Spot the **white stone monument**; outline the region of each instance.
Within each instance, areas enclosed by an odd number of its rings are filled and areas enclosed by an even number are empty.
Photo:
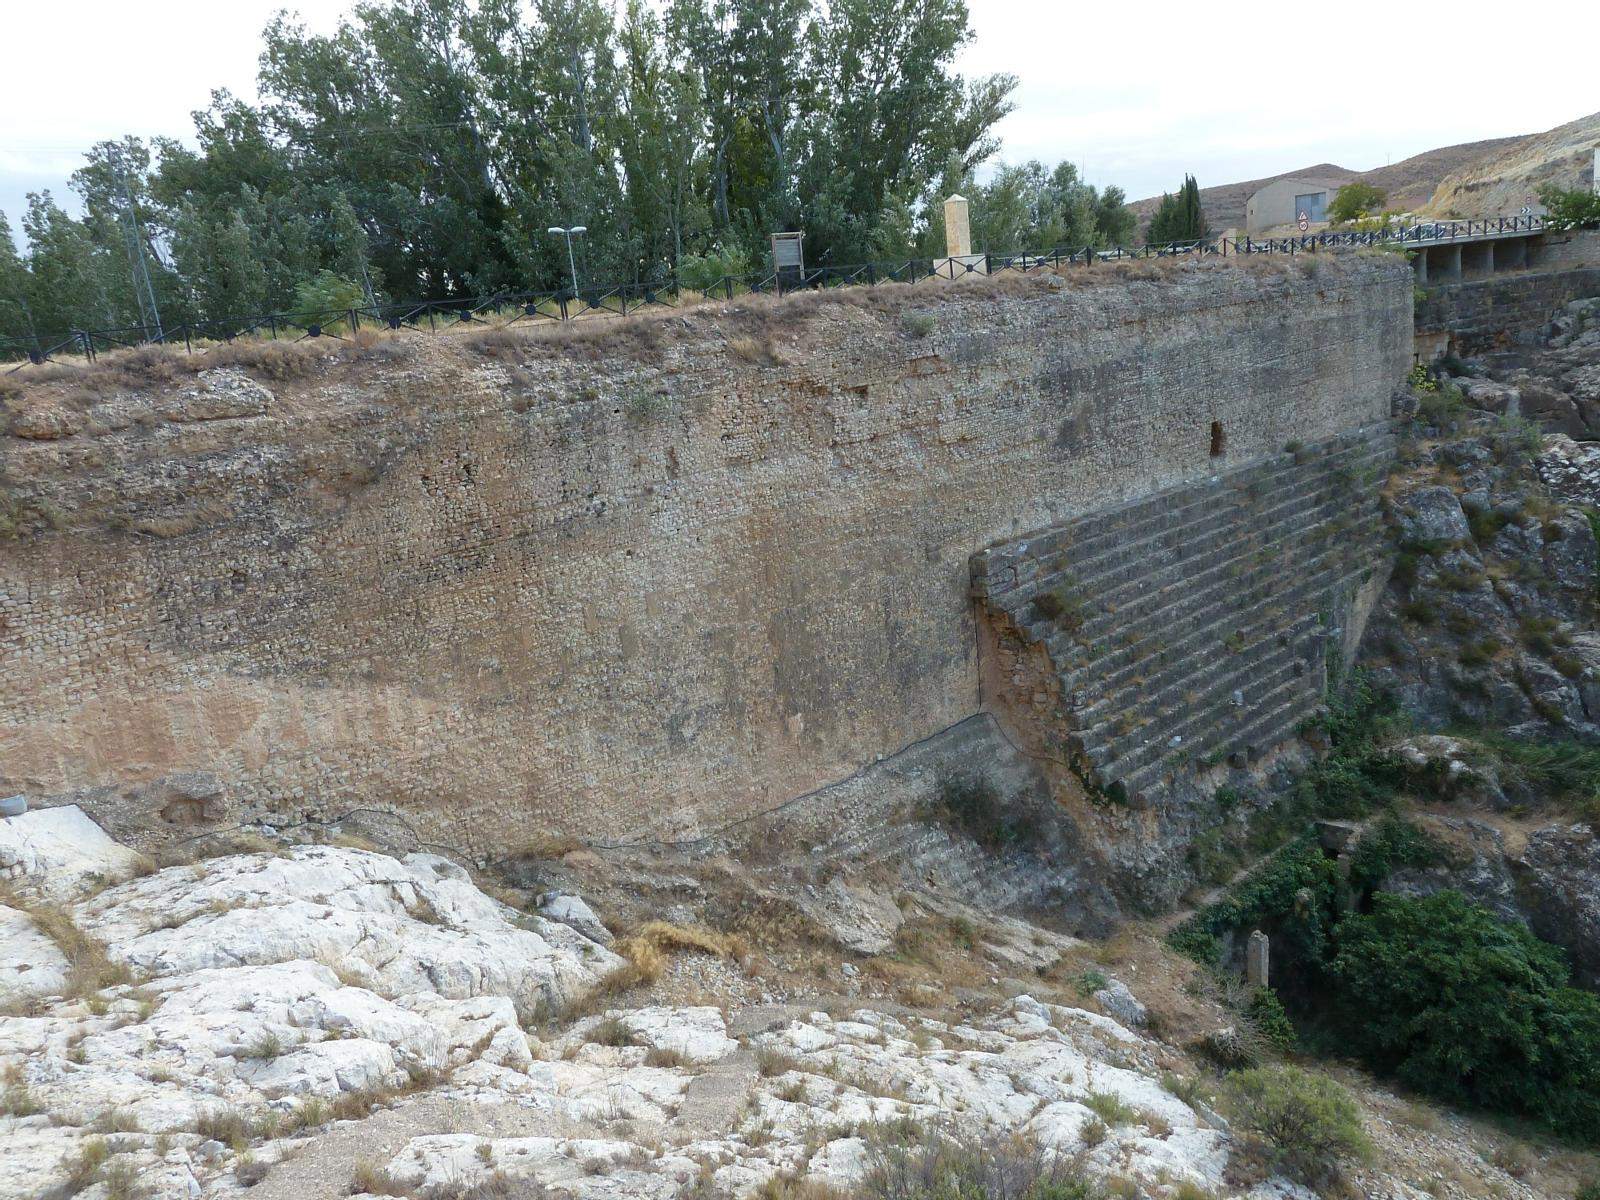
[[[944,202],[944,213],[947,249],[947,257],[934,263],[936,273],[946,278],[960,278],[970,273],[987,274],[986,256],[973,254],[971,244],[969,200],[955,193]]]

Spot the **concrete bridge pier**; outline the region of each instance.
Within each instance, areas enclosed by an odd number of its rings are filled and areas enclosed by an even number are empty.
[[[1468,242],[1459,247],[1461,259],[1462,272],[1466,277],[1473,278],[1492,274],[1495,270],[1496,242],[1487,240],[1478,242]]]
[[[1462,279],[1462,246],[1457,244],[1428,247],[1424,253],[1429,257],[1429,276],[1440,282],[1454,282]]]

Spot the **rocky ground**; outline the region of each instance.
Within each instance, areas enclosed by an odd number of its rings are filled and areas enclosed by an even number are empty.
[[[1553,318],[1542,345],[1530,351],[1519,350],[1468,363],[1451,364],[1462,371],[1457,381],[1472,406],[1494,413],[1518,415],[1538,422],[1547,431],[1578,439],[1600,438],[1600,297],[1571,301]]]
[[[1396,571],[1368,626],[1360,659],[1373,684],[1394,694],[1422,730],[1393,748],[1421,805],[1419,816],[1451,855],[1445,864],[1402,872],[1388,886],[1415,896],[1450,887],[1570,951],[1579,980],[1600,986],[1600,843],[1594,832],[1600,747],[1600,637],[1595,616],[1600,580],[1595,514],[1600,513],[1600,443],[1573,440],[1600,430],[1600,297],[1569,304],[1552,323],[1547,345],[1513,360],[1451,363],[1431,388],[1416,392],[1399,469],[1384,488],[1397,548]],[[1511,742],[1540,747],[1519,755]]]
[[[989,1138],[1017,1133],[1123,1197],[1313,1197],[1312,1190],[1270,1174],[1213,1102],[1218,1077],[1193,1050],[1238,1022],[1209,978],[1135,931],[1092,945],[1012,917],[986,917],[936,893],[897,897],[893,934],[866,954],[793,933],[768,913],[761,945],[696,925],[726,864],[598,863],[585,852],[553,853],[549,873],[589,881],[601,912],[643,895],[682,895],[674,923],[633,919],[618,938],[571,889],[540,895],[501,889],[440,857],[270,839],[164,868],[115,844],[75,809],[59,807],[0,823],[0,860],[9,879],[0,918],[0,1067],[4,1072],[0,1197],[290,1197],[522,1195],[613,1197],[817,1196],[854,1187],[886,1140],[939,1124]],[[1379,1156],[1348,1173],[1348,1195],[1403,1197],[1566,1196],[1590,1164],[1392,1095],[1350,1073]]]

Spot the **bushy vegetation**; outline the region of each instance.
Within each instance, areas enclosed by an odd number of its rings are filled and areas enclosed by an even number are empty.
[[[1198,240],[1208,236],[1209,228],[1201,202],[1198,185],[1193,176],[1186,176],[1183,184],[1176,195],[1163,195],[1146,233],[1146,242],[1153,244]]]
[[[1238,1127],[1263,1143],[1274,1167],[1313,1186],[1332,1178],[1342,1160],[1368,1157],[1372,1146],[1362,1127],[1360,1109],[1345,1088],[1330,1078],[1286,1065],[1248,1069],[1230,1074],[1225,1088],[1225,1105]]]
[[[1551,737],[1535,741],[1512,737],[1499,731],[1474,729],[1461,735],[1470,739],[1485,762],[1496,770],[1504,786],[1514,791],[1536,796],[1591,823],[1600,821],[1600,748],[1568,738]]]
[[[360,285],[324,268],[313,277],[296,285],[294,312],[302,323],[330,324],[343,318],[348,311],[369,303],[369,299]]]
[[[1381,189],[1366,183],[1354,181],[1339,188],[1328,207],[1327,214],[1333,223],[1346,223],[1365,219],[1381,212],[1386,199],[1386,193]]]
[[[1592,1141],[1600,1137],[1600,998],[1569,985],[1570,971],[1562,952],[1449,891],[1420,900],[1377,894],[1370,913],[1353,915],[1341,924],[1327,971],[1338,989],[1331,1016],[1349,1047],[1371,1064],[1418,1088],[1454,1102],[1468,1102],[1537,1119],[1568,1135]]]
[[[1173,932],[1172,944],[1204,962],[1219,962],[1223,937],[1262,928],[1272,939],[1274,971],[1287,1012],[1257,994],[1249,1005],[1251,1019],[1264,1035],[1293,1036],[1296,1026],[1312,1045],[1327,1045],[1447,1101],[1471,1104],[1536,1120],[1575,1140],[1600,1141],[1600,998],[1570,986],[1568,963],[1560,950],[1449,891],[1418,900],[1376,891],[1397,869],[1436,865],[1447,851],[1405,818],[1394,797],[1412,780],[1382,749],[1382,739],[1398,718],[1358,680],[1326,717],[1333,750],[1300,781],[1295,793],[1301,813],[1380,814],[1363,834],[1344,873],[1309,834],[1292,842],[1220,902],[1207,907]],[[1600,750],[1571,743],[1530,743],[1485,733],[1481,743],[1507,777],[1547,796],[1593,797],[1600,786]],[[1277,1103],[1281,1087],[1257,1080],[1257,1092]]]
[[[862,1200],[1102,1200],[1102,1190],[1076,1170],[1065,1156],[1044,1153],[1038,1146],[1024,1139],[965,1139],[941,1129],[911,1125],[881,1127],[870,1143],[871,1167],[857,1190]]]
[[[1559,230],[1600,227],[1600,194],[1590,189],[1564,189],[1552,185],[1541,189],[1538,197],[1547,210],[1546,223],[1548,228]]]
[[[1003,799],[994,784],[982,776],[950,772],[940,775],[934,816],[969,836],[986,849],[997,852],[1016,847],[1026,847],[1036,843],[1038,836],[1037,823]]]
[[[749,258],[740,247],[724,248],[720,243],[704,253],[683,254],[678,261],[678,277],[682,286],[696,291],[707,292],[727,277],[738,277],[752,270]]]

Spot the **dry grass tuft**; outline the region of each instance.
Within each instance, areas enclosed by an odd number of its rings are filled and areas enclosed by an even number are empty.
[[[645,1057],[645,1065],[652,1067],[684,1069],[692,1065],[689,1059],[679,1051],[670,1048],[658,1047],[652,1047]]]
[[[0,888],[0,903],[26,912],[37,928],[54,942],[67,960],[68,972],[65,994],[68,999],[88,999],[104,988],[131,983],[131,974],[126,965],[111,961],[104,945],[83,931],[66,910],[53,904],[25,902],[6,889]]]
[[[194,358],[197,370],[223,366],[233,366],[245,369],[275,381],[285,381],[304,377],[316,370],[326,356],[326,350],[313,341],[295,342],[238,340],[219,345]]]
[[[406,1196],[410,1194],[410,1190],[394,1178],[387,1168],[371,1160],[363,1159],[356,1164],[347,1193],[353,1195],[362,1193],[387,1196]]]
[[[642,925],[630,936],[620,940],[614,949],[628,961],[607,975],[569,1014],[582,1015],[593,1010],[601,999],[655,983],[666,970],[670,953],[693,952],[733,959],[743,958],[747,952],[745,942],[737,936],[697,927],[684,927],[661,921],[650,921]]]
[[[75,1156],[66,1164],[68,1175],[67,1181],[68,1194],[73,1195],[85,1189],[99,1177],[103,1168],[110,1159],[110,1148],[104,1137],[93,1137],[84,1142]]]
[[[738,361],[760,366],[776,366],[781,364],[782,360],[775,344],[771,337],[755,337],[744,335],[738,335],[728,338],[729,353]]]

